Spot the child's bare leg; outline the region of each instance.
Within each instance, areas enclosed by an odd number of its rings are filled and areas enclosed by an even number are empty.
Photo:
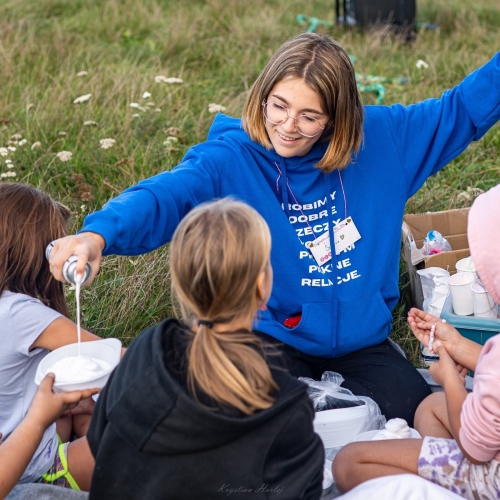
[[[79,414],[73,416],[73,430],[78,438],[82,437],[86,435],[90,424],[91,418],[91,414]]]
[[[432,394],[422,401],[418,407],[415,414],[414,424],[416,429],[420,433],[422,437],[428,436],[445,438],[450,439],[451,437],[446,400],[444,392],[438,392]]]
[[[70,443],[68,447],[68,470],[82,491],[89,491],[95,463],[94,459],[85,436]]]
[[[332,470],[336,487],[342,494],[361,483],[373,478],[390,475],[410,473],[417,474],[418,470],[418,459],[422,443],[421,439],[402,439],[400,440],[388,440],[352,443],[345,446],[336,456],[332,465]]]
[[[71,438],[73,425],[73,416],[60,416],[56,421],[56,431],[58,435],[63,443],[69,442]]]

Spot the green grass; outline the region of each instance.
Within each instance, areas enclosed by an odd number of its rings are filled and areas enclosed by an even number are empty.
[[[248,90],[272,53],[288,38],[306,28],[295,21],[299,13],[333,21],[334,0],[254,0],[248,3],[241,0],[73,0],[3,0],[0,22],[0,146],[7,146],[13,134],[20,133],[29,142],[9,155],[15,166],[9,170],[0,156],[0,173],[16,171],[16,181],[34,184],[70,206],[75,214],[72,230],[80,228],[83,217],[132,184],[176,165],[190,146],[204,140],[213,117],[208,111],[208,103],[222,104],[230,115],[239,116]],[[468,73],[487,61],[500,46],[500,11],[497,0],[419,0],[418,21],[440,25],[438,30],[421,29],[412,44],[375,32],[345,31],[339,27],[317,29],[336,38],[354,57],[357,73],[409,78],[408,84],[386,84],[385,104],[413,102],[438,95],[459,82]],[[83,321],[86,327],[103,336],[115,335],[127,342],[143,328],[173,313],[165,249],[137,258],[107,258],[96,284],[84,292]],[[499,181],[500,127],[496,127],[427,183],[408,204],[408,213],[471,205],[471,188],[486,189]],[[404,322],[409,300],[401,300],[395,310],[394,336],[415,361],[415,344]],[[183,84],[155,83],[154,76],[181,77]],[[54,155],[63,150],[72,152],[72,159],[64,164]],[[106,150],[100,148],[100,139],[115,138],[115,146]],[[85,94],[93,94],[87,103],[73,104],[73,99]],[[164,142],[167,136],[178,135],[179,142],[165,147]],[[419,58],[429,63],[429,70],[419,69],[414,65]],[[365,103],[375,103],[375,95],[364,94]],[[403,273],[400,284],[405,298],[406,281]],[[98,122],[98,126],[83,126],[88,119]],[[146,111],[130,107],[133,102],[140,104]],[[152,94],[149,99],[141,99],[146,90]],[[38,140],[41,147],[31,150],[31,145]],[[78,77],[79,71],[87,71],[89,75]],[[169,128],[179,128],[175,134]]]

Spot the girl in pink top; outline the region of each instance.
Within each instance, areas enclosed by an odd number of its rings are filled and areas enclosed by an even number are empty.
[[[415,415],[415,427],[424,438],[352,443],[339,452],[332,464],[336,487],[342,492],[352,489],[358,484],[372,478],[410,472],[419,475],[467,499],[500,499],[500,335],[494,336],[483,347],[463,337],[452,326],[436,317],[412,308],[407,319],[415,336],[425,345],[429,345],[431,326],[435,327],[435,341],[433,347],[440,359],[429,368],[433,378],[444,388],[444,392],[434,393],[421,403]],[[484,285],[496,302],[500,302],[500,184],[477,198],[469,212],[468,231],[469,245],[476,269]],[[475,371],[473,392],[468,395],[464,385],[464,378],[468,369]]]

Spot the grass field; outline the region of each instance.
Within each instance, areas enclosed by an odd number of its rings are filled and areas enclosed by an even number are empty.
[[[211,102],[225,107],[229,115],[239,116],[249,87],[271,55],[285,39],[308,28],[295,20],[298,13],[333,21],[334,0],[187,0],[183,2],[171,0],[0,0],[0,146],[15,148],[0,158],[0,182],[27,182],[46,190],[55,198],[69,205],[74,213],[72,231],[79,229],[85,216],[133,183],[175,166],[190,146],[204,140],[214,115],[208,111]],[[384,104],[409,103],[441,94],[491,57],[500,48],[500,10],[497,0],[418,0],[418,22],[438,25],[437,29],[420,29],[411,45],[379,32],[361,33],[334,26],[317,29],[337,39],[355,58],[355,69],[359,74],[409,78],[407,83],[387,83]],[[121,337],[126,344],[142,329],[172,313],[168,269],[165,264],[166,248],[135,258],[108,257],[97,280],[84,294],[82,324],[99,335]],[[499,183],[500,127],[496,127],[433,178],[408,203],[407,212],[413,212],[469,206],[477,189],[485,189]],[[415,361],[416,346],[403,322],[408,304],[401,300],[395,310],[394,336]],[[363,93],[364,103],[376,103],[376,95]],[[114,144],[106,149],[101,146],[101,139],[114,139]],[[428,64],[428,69],[415,67],[419,58]],[[91,95],[77,104],[74,99]],[[407,286],[402,274],[401,287]],[[72,155],[57,155],[65,150]]]

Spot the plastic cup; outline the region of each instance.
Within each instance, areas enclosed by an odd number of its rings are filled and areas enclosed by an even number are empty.
[[[457,273],[472,273],[474,274],[476,279],[478,279],[478,277],[474,263],[471,256],[457,261],[455,266]]]
[[[471,286],[473,293],[473,304],[474,316],[488,318],[492,318],[496,319],[498,312],[498,306],[494,300],[484,287],[481,281],[478,278]]]
[[[468,272],[458,272],[448,278],[448,283],[450,290],[454,312],[457,315],[465,316],[472,315],[474,312],[472,284],[476,279],[475,274]]]

